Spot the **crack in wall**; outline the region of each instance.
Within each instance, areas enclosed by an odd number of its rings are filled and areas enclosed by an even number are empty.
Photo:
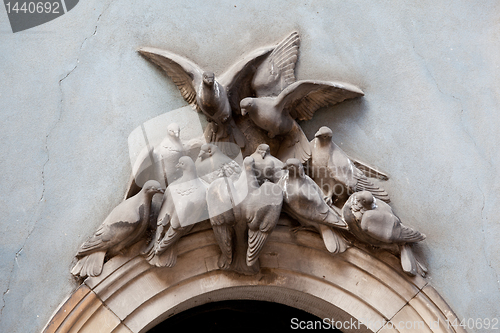
[[[446,93],[442,91],[437,81],[432,72],[427,65],[426,60],[421,54],[416,51],[415,46],[412,47],[416,55],[422,60],[425,65],[424,67],[426,71],[434,83],[437,89],[442,95],[451,97],[452,98],[459,103],[460,107],[460,112],[459,117],[460,121],[463,131],[477,150],[479,155],[481,156],[484,161],[490,165],[490,167],[494,167],[494,165],[491,158],[489,159],[485,156],[479,153],[480,149],[474,137],[467,128],[464,123],[463,117],[463,113],[465,109],[462,100],[451,93]]]
[[[434,83],[437,89],[442,95],[451,97],[460,104],[460,111],[459,118],[462,129],[465,134],[473,145],[481,159],[485,161],[491,168],[495,168],[491,158],[489,159],[481,153],[480,147],[477,143],[474,137],[467,128],[463,118],[464,106],[462,100],[454,95],[450,93],[446,93],[442,91],[436,79],[431,71],[427,65],[426,59],[416,50],[413,44],[413,49],[415,53],[422,61],[425,65],[425,69],[428,74]],[[492,265],[488,255],[486,251],[486,243],[485,230],[483,222],[486,218],[484,215],[484,211],[486,203],[486,198],[484,193],[479,184],[476,184],[482,196],[481,217],[481,232],[484,245],[482,249],[483,255],[487,264],[492,271],[499,289],[500,291],[500,275]]]
[[[415,53],[422,61],[425,65],[424,67],[426,71],[434,83],[434,84],[440,93],[445,96],[448,96],[456,100],[460,104],[462,113],[464,109],[463,106],[461,99],[450,93],[446,93],[442,91],[438,83],[438,82],[431,71],[427,65],[426,59],[416,50],[414,45],[413,44],[413,49]]]
[[[60,104],[59,113],[58,117],[45,136],[45,144],[46,159],[42,166],[41,174],[42,192],[39,199],[32,217],[28,221],[32,221],[39,212],[45,196],[45,187],[46,189],[45,175],[46,167],[50,160],[49,147],[49,139],[52,133],[61,120],[64,109],[64,94],[62,86],[63,81],[69,77],[74,72],[78,66],[80,57],[80,53],[88,39],[96,35],[97,33],[99,21],[100,21],[102,16],[109,8],[114,1],[112,0],[103,10],[99,15],[96,21],[93,32],[90,36],[85,37],[80,46],[76,59],[76,63],[73,68],[66,73],[65,76],[58,81],[59,88],[61,97],[59,102]],[[29,231],[20,248],[15,254],[10,270],[6,289],[2,294],[1,299],[3,304],[0,308],[0,318],[2,317],[6,304],[6,295],[10,292],[10,288],[16,265],[20,268],[18,258],[24,249],[24,248],[40,220],[39,218],[33,223],[33,227]]]
[[[495,268],[491,265],[491,261],[487,259],[489,257],[487,253],[486,254],[486,250],[483,246],[483,251],[482,251],[486,261],[487,265],[489,266],[492,271],[499,289],[500,291],[500,277]],[[483,216],[484,208],[485,210],[486,199],[485,195],[478,183],[477,185],[479,190],[482,196],[481,218],[481,222],[486,218]],[[483,240],[483,243],[486,244],[485,232],[484,225],[485,224],[481,223],[481,228]]]

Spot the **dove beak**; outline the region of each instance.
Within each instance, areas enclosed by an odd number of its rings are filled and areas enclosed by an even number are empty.
[[[331,131],[322,127],[315,133],[315,137],[319,138],[320,139],[324,139],[328,137],[331,137]]]
[[[321,140],[321,139],[325,139],[327,136],[326,137],[325,133],[317,132],[315,135],[315,137]]]
[[[246,109],[243,107],[242,106],[241,111],[242,116],[245,116],[247,113]]]

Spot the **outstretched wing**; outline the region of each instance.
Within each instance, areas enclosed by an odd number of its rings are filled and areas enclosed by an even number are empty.
[[[316,111],[321,108],[339,103],[347,99],[351,99],[357,97],[365,95],[358,87],[350,84],[340,82],[326,81],[301,80],[292,84],[283,90],[278,97],[277,101],[278,109],[288,112],[292,118],[300,120],[310,120]]]
[[[300,38],[298,32],[293,32],[281,42],[276,47],[266,59],[262,63],[258,68],[254,76],[252,83],[252,87],[255,91],[257,97],[268,96],[277,96],[284,89],[291,84],[295,82],[295,67],[298,57]]]
[[[236,63],[218,78],[218,82],[224,87],[225,87],[230,105],[233,112],[240,113],[240,102],[244,97],[254,96],[254,92],[251,86],[251,83],[256,69],[262,62],[272,51],[275,47],[263,47],[252,52],[241,60]]]
[[[199,112],[201,111],[196,102],[196,89],[202,81],[203,70],[197,65],[188,59],[168,51],[156,48],[146,47],[142,47],[137,51],[149,60],[163,69],[176,85],[180,91],[182,96],[186,101],[188,103]]]

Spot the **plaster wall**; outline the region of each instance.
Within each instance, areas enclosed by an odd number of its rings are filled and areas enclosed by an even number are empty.
[[[387,173],[391,178],[383,187],[391,194],[393,208],[403,221],[428,235],[417,251],[429,266],[429,280],[461,318],[500,318],[500,238],[500,189],[498,144],[500,123],[500,25],[498,19],[500,4],[496,1],[272,1],[210,1],[142,2],[129,0],[81,1],[72,11],[48,23],[13,35],[3,6],[0,10],[0,114],[1,120],[0,201],[0,332],[40,332],[62,300],[79,285],[69,273],[77,249],[123,197],[130,172],[128,137],[141,124],[186,104],[169,78],[135,52],[139,46],[158,46],[189,57],[196,63],[219,74],[252,49],[276,43],[293,30],[299,31],[302,40],[296,74],[298,79],[339,80],[355,84],[365,92],[365,97],[318,111],[312,120],[301,124],[310,139],[319,126],[328,125],[334,131],[334,140],[349,154]]]

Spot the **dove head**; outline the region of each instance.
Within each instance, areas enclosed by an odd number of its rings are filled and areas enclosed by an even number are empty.
[[[204,72],[203,75],[203,81],[206,85],[211,86],[213,85],[215,80],[214,73],[212,72]]]
[[[148,180],[143,186],[142,191],[149,195],[152,195],[158,193],[164,193],[164,191],[161,187],[160,183],[158,181],[154,180]]]
[[[169,136],[176,138],[179,138],[180,134],[180,128],[178,124],[174,123],[168,125],[167,129]]]
[[[269,145],[265,144],[261,144],[257,147],[256,152],[256,153],[262,156],[262,160],[263,159],[270,153],[270,149]]]
[[[205,144],[201,146],[199,156],[198,154],[198,158],[202,161],[207,158],[209,158],[215,153],[218,148],[215,145],[211,144]]]
[[[371,192],[367,191],[360,191],[362,192],[358,192],[355,194],[358,201],[362,206],[363,208],[367,210],[371,210],[376,208],[375,200]]]
[[[241,114],[244,116],[248,113],[252,111],[255,107],[254,98],[248,97],[241,100],[240,104]]]
[[[288,170],[289,177],[295,178],[299,177],[304,179],[305,175],[304,169],[302,164],[299,159],[293,158],[289,158],[291,159],[288,159],[283,167],[283,169]]]
[[[321,141],[330,141],[332,137],[332,130],[329,128],[325,126],[323,126],[316,132],[315,137],[317,138]]]
[[[189,170],[195,170],[195,165],[192,159],[188,156],[182,156],[179,160],[176,166],[176,168],[178,168],[184,171]]]

